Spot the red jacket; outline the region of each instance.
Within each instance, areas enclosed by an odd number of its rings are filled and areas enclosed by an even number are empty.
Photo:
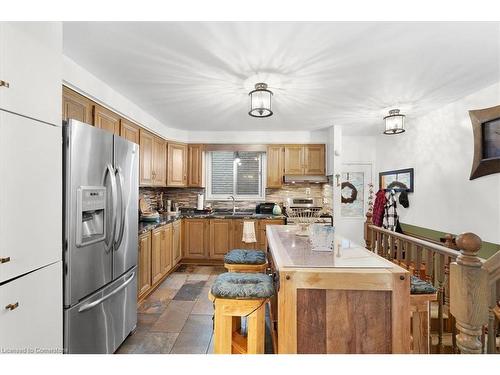
[[[376,197],[375,202],[373,208],[373,213],[372,220],[375,226],[381,227],[383,222],[384,210],[387,199],[386,199],[384,190],[380,189],[376,194]]]

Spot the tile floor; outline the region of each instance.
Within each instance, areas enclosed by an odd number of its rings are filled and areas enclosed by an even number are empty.
[[[213,306],[207,297],[210,288],[217,275],[226,271],[222,266],[203,266],[181,265],[176,271],[169,275],[159,287],[138,306],[138,320],[136,332],[128,337],[117,351],[118,354],[204,354],[213,352]],[[266,329],[266,353],[272,353],[272,349],[267,320]]]

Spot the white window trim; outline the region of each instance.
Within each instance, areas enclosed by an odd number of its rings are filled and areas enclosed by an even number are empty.
[[[266,154],[264,151],[261,155],[261,190],[258,195],[234,195],[236,201],[252,201],[265,202],[265,197],[267,177],[267,161]],[[206,194],[205,201],[233,201],[230,197],[232,194],[227,195],[217,194],[212,194],[211,189],[212,173],[211,152],[205,152],[206,178]],[[233,179],[236,179],[236,172],[235,174],[236,165],[234,165],[233,174]]]

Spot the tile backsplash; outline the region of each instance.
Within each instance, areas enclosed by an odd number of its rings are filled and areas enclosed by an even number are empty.
[[[333,194],[333,188],[330,182],[327,184],[301,184],[287,185],[279,189],[266,189],[266,202],[273,202],[281,204],[289,197],[302,197],[306,196],[306,189],[309,188],[311,197],[316,199],[320,202],[323,202],[323,206],[331,212],[332,208]],[[140,188],[139,197],[145,199],[152,209],[158,210],[161,200],[162,193],[164,202],[169,199],[174,203],[178,203],[180,208],[195,208],[197,204],[197,194],[205,194],[205,188],[161,188]],[[217,210],[232,209],[232,201],[205,201],[205,203],[211,203],[213,208]],[[254,210],[257,204],[262,202],[254,201],[237,201],[236,205],[239,210]]]

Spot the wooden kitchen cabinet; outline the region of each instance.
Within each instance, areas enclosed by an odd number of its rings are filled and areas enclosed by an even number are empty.
[[[283,182],[284,170],[284,147],[279,145],[267,146],[267,188],[278,188],[282,187]]]
[[[286,145],[284,148],[284,175],[325,175],[325,144],[315,144],[313,145]]]
[[[135,124],[125,119],[121,118],[120,121],[120,136],[128,140],[137,144],[140,144],[140,138],[139,134],[140,132],[139,127]]]
[[[63,85],[62,106],[62,119],[65,120],[73,119],[89,124],[93,124],[93,118],[92,114],[93,108],[93,104],[91,100],[64,86]]]
[[[242,241],[243,229],[243,223],[246,221],[250,221],[254,222],[256,237],[258,233],[258,221],[254,220],[240,219],[231,219],[232,223],[232,240],[231,249],[256,249],[256,243],[246,243]]]
[[[171,143],[169,142],[167,147],[168,149],[167,161],[168,165],[167,172],[167,186],[172,187],[180,187],[187,186],[187,164],[188,148],[186,144],[176,143]]]
[[[305,145],[304,148],[304,175],[325,175],[325,145]]]
[[[140,299],[148,292],[151,287],[151,231],[147,231],[149,232],[144,233],[139,236],[138,259],[138,276],[137,280],[138,288],[138,299]]]
[[[183,226],[181,220],[173,222],[172,227],[173,234],[172,245],[172,267],[178,264],[181,259],[183,255],[182,248],[182,230]]]
[[[260,250],[268,251],[267,250],[267,245],[266,226],[269,225],[284,225],[285,223],[284,219],[266,219],[264,220],[259,220],[258,224],[257,241],[258,246],[256,247]]]
[[[155,136],[153,139],[153,186],[166,186],[166,142],[161,138]]]
[[[162,227],[162,236],[160,260],[162,277],[166,275],[172,268],[173,248],[173,226],[171,223]]]
[[[140,156],[140,186],[165,186],[166,178],[165,179],[166,171],[166,144],[164,140],[141,128],[139,132]]]
[[[116,135],[120,135],[120,117],[115,113],[95,103],[94,108],[94,121],[93,123],[95,127],[103,129]]]
[[[163,275],[162,264],[162,252],[166,249],[165,243],[165,239],[164,226],[152,230],[151,235],[151,285],[157,284],[161,279]]]
[[[189,144],[188,147],[188,181],[187,186],[192,187],[203,187],[203,150],[204,148],[202,144]]]
[[[209,220],[205,219],[185,219],[184,221],[183,240],[184,256],[189,259],[208,259],[208,254]]]
[[[210,239],[209,258],[213,259],[224,260],[224,255],[232,249],[232,219],[209,219],[210,233]]]

